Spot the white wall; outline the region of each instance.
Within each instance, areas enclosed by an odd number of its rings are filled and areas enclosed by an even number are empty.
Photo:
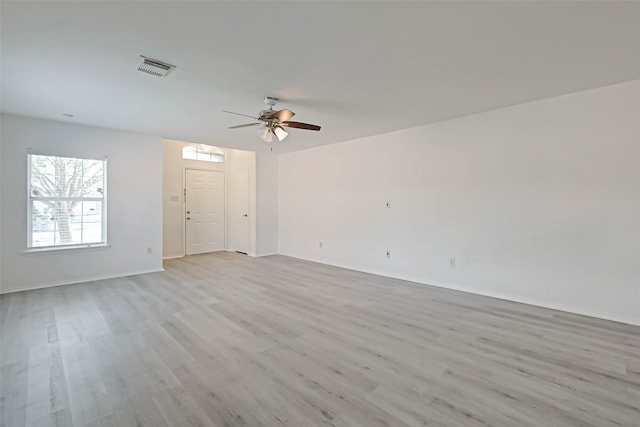
[[[1,122],[2,178],[1,182],[2,218],[2,292],[7,292],[59,284],[162,270],[162,140],[158,137],[2,114]],[[27,148],[46,154],[85,157],[107,156],[107,194],[108,248],[70,250],[25,254],[27,235]],[[146,252],[150,246],[152,254]]]
[[[279,159],[279,249],[282,254],[360,270],[601,317],[640,324],[640,142],[640,81],[636,81],[526,104],[373,137],[281,155]],[[391,250],[391,259],[386,258],[386,249]],[[391,208],[385,208],[385,201],[391,201]]]
[[[263,256],[275,254],[278,252],[278,158],[275,153],[263,150],[256,153],[256,256]]]

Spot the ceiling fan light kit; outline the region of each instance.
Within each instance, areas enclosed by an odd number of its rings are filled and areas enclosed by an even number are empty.
[[[260,132],[261,134],[261,138],[266,142],[272,142],[273,140],[273,135],[270,131],[268,127],[266,127]]]
[[[245,124],[228,127],[232,129],[255,126],[265,126],[260,132],[261,138],[266,142],[272,142],[274,137],[280,142],[284,140],[289,134],[283,127],[295,128],[309,130],[318,131],[322,128],[317,125],[290,121],[288,120],[296,114],[288,109],[273,111],[273,106],[277,104],[279,99],[274,97],[266,96],[263,101],[268,107],[268,109],[260,111],[257,117],[225,110],[223,112],[252,118],[258,122]]]
[[[283,141],[288,135],[288,133],[280,126],[276,126],[275,128],[274,126],[273,133],[275,134],[279,141]]]

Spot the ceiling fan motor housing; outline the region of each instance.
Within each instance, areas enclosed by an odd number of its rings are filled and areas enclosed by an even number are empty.
[[[270,107],[270,108],[276,104],[278,103],[279,99],[275,97],[266,96],[264,99],[264,103]]]

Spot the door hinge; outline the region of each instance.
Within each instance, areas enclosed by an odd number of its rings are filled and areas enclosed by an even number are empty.
[[[186,187],[183,191],[184,201],[186,204],[187,192]]]

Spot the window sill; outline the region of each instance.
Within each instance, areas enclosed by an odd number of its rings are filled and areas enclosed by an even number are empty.
[[[105,244],[94,244],[92,245],[73,245],[61,247],[30,248],[22,252],[25,254],[48,254],[60,252],[66,252],[64,253],[92,250],[106,250],[112,247],[111,245]]]

